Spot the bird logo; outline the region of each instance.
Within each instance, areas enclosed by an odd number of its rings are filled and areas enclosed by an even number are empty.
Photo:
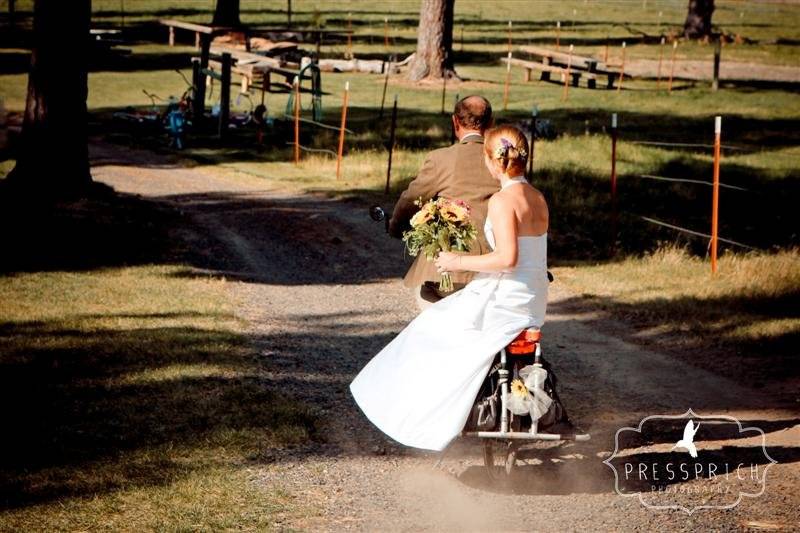
[[[697,457],[697,450],[693,440],[700,424],[694,425],[693,420],[690,419],[685,426],[682,439],[676,442],[672,449],[673,450],[677,448],[682,448],[686,449],[693,459]]]

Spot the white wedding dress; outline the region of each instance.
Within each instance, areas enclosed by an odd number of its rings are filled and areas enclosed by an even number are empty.
[[[412,447],[441,451],[462,431],[480,387],[496,354],[507,345],[525,328],[542,326],[546,309],[548,284],[547,273],[547,234],[539,236],[523,236],[518,238],[519,251],[517,265],[512,271],[501,273],[480,273],[463,289],[426,309],[365,366],[350,385],[355,401],[373,424],[399,443]],[[489,219],[484,228],[488,243],[494,248],[495,243]],[[506,183],[506,187],[525,181],[523,177]]]

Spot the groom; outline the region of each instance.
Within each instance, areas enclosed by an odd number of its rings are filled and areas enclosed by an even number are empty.
[[[484,236],[483,228],[486,217],[489,197],[499,190],[499,184],[490,174],[484,163],[483,134],[492,124],[492,110],[489,101],[480,96],[473,95],[463,98],[456,104],[452,119],[454,129],[458,142],[451,146],[433,151],[428,155],[416,177],[402,194],[395,206],[389,225],[389,234],[400,239],[403,231],[409,229],[409,221],[419,208],[414,203],[420,196],[424,202],[438,196],[462,200],[468,203],[472,210],[472,218],[478,237],[469,254],[485,254],[489,248]],[[440,278],[434,263],[420,254],[415,260],[404,279],[405,286],[413,289],[418,305],[421,310],[452,293],[442,293],[436,289]],[[472,279],[473,273],[460,272],[452,274],[455,290],[462,288]]]

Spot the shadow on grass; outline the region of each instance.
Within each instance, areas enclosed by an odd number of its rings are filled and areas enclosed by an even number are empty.
[[[98,494],[133,486],[168,484],[189,471],[225,461],[223,457],[199,459],[192,455],[226,448],[229,453],[241,448],[247,453],[299,444],[319,438],[311,411],[272,392],[278,388],[258,377],[257,362],[247,351],[243,337],[230,331],[177,327],[130,329],[75,329],[75,323],[35,322],[31,323],[4,323],[0,329],[0,392],[6,436],[0,467],[0,506],[9,508],[65,497]],[[194,377],[181,375],[189,366],[201,374]]]

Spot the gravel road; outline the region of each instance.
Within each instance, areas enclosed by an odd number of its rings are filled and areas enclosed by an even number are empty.
[[[200,233],[220,244],[213,252],[218,273],[224,274],[259,355],[264,359],[264,383],[316,406],[324,421],[326,441],[278,453],[249,468],[254,483],[282,490],[310,510],[277,516],[276,529],[407,531],[434,530],[516,531],[615,530],[797,530],[800,523],[800,412],[773,406],[770,398],[758,391],[595,330],[586,324],[592,315],[568,310],[561,303],[570,296],[555,280],[544,335],[545,352],[560,377],[562,397],[573,418],[593,435],[589,443],[541,449],[510,483],[500,486],[487,482],[478,444],[460,440],[436,467],[438,456],[397,446],[370,425],[351,400],[347,386],[359,369],[416,315],[413,299],[399,281],[406,265],[398,242],[388,239],[360,206],[279,190],[266,180],[181,167],[152,154],[96,143],[92,147],[94,177],[118,190],[165,202],[180,210]],[[779,463],[769,469],[765,493],[758,498],[745,498],[732,510],[704,510],[689,514],[678,510],[656,511],[645,508],[636,498],[624,498],[614,492],[614,474],[601,460],[614,450],[615,430],[652,414],[681,413],[690,408],[699,413],[727,414],[767,428],[767,448]],[[734,439],[721,445],[738,445]]]

